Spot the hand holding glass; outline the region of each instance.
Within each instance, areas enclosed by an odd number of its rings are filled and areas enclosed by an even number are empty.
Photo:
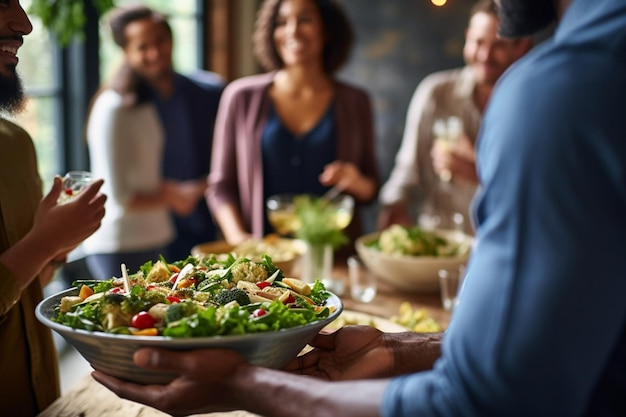
[[[87,171],[69,171],[63,178],[63,190],[62,190],[58,200],[58,204],[63,204],[68,202],[77,197],[87,185],[89,185],[93,180],[92,174]]]

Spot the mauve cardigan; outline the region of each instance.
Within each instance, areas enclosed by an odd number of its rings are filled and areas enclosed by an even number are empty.
[[[261,136],[269,115],[270,98],[267,92],[273,81],[276,72],[246,77],[231,82],[224,90],[219,107],[215,126],[207,202],[214,213],[224,204],[231,204],[239,208],[246,228],[257,238],[261,238],[263,234],[265,204],[263,200],[263,172],[261,150]],[[363,90],[339,81],[335,81],[335,115],[337,134],[337,159],[346,162],[352,162],[357,166],[363,175],[375,180],[377,190],[380,184],[373,134],[373,117],[369,95]],[[355,210],[355,217],[347,232],[352,240],[363,233],[359,212],[360,203]]]

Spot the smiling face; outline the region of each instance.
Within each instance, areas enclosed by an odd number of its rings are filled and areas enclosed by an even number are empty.
[[[324,48],[324,26],[318,8],[312,0],[285,0],[281,4],[277,13],[273,38],[275,47],[285,66],[305,65],[309,64],[322,65]]]
[[[153,83],[161,78],[170,76],[173,70],[172,57],[172,39],[171,34],[165,25],[154,21],[150,18],[133,21],[127,25],[124,32],[126,41],[123,49],[127,61],[130,67],[149,82]]]
[[[23,102],[23,96],[21,83],[16,73],[16,68],[18,61],[17,52],[23,43],[23,36],[29,34],[32,30],[32,26],[26,14],[20,4],[18,0],[2,0],[0,3],[0,109],[8,112],[13,113],[21,109]]]
[[[478,12],[471,17],[467,31],[463,54],[466,62],[472,69],[478,84],[493,85],[509,66],[523,55],[530,47],[529,40],[511,40],[499,38],[497,34],[498,26],[498,20],[496,16],[486,12]]]

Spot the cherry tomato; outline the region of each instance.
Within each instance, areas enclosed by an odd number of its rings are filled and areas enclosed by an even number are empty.
[[[109,290],[109,293],[124,293],[124,290],[120,287],[114,287]]]
[[[141,311],[133,316],[130,323],[132,327],[139,329],[145,329],[154,327],[156,322],[155,318],[151,316],[147,311]]]
[[[171,304],[180,303],[181,301],[182,300],[178,297],[174,296],[166,296],[166,301],[167,299],[170,303]]]
[[[64,190],[64,193],[69,196],[72,196],[73,194],[73,190],[70,188],[68,188]]]
[[[260,281],[262,282],[257,282],[256,285],[261,289],[265,288],[271,285],[271,284],[265,281]]]
[[[283,303],[286,304],[290,304],[295,302],[296,301],[294,296],[292,294],[288,294],[290,295],[285,299]]]
[[[255,309],[252,314],[252,315],[254,318],[258,318],[263,316],[267,314],[267,311],[263,309]]]

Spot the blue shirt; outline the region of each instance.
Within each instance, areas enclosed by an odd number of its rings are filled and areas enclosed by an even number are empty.
[[[473,204],[477,223],[477,244],[471,258],[459,305],[444,338],[441,355],[434,370],[393,379],[385,393],[381,413],[386,416],[626,416],[626,270],[624,259],[626,252],[626,120],[623,105],[626,88],[626,3],[622,0],[573,0],[555,35],[516,64],[501,80],[491,100],[479,138],[477,159],[482,187]]]
[[[264,199],[276,194],[306,194],[321,195],[329,188],[320,184],[319,177],[325,166],[337,159],[337,139],[334,115],[334,104],[331,104],[317,124],[309,131],[301,135],[295,135],[285,127],[275,110],[271,108],[266,126],[264,128],[261,141],[263,168]],[[272,230],[266,215],[265,230]]]

